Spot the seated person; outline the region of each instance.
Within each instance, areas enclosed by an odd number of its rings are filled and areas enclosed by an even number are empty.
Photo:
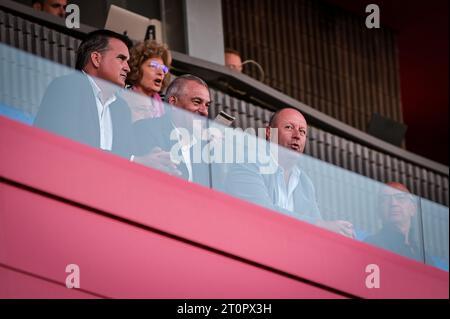
[[[238,72],[242,72],[243,68],[240,54],[238,51],[231,49],[227,48],[225,51],[225,66],[230,69]]]
[[[183,178],[187,180],[196,182],[206,186],[210,186],[207,164],[193,161],[193,146],[197,143],[201,143],[201,137],[193,135],[193,121],[200,119],[191,115],[196,114],[206,118],[208,114],[208,109],[211,102],[208,86],[203,80],[195,76],[187,74],[177,78],[168,86],[166,94],[166,103],[185,111],[172,110],[166,107],[165,115],[158,118],[147,118],[136,121],[133,125],[136,147],[135,155],[139,155],[138,162]],[[182,131],[188,132],[188,136],[183,136]],[[172,160],[178,156],[179,162]]]
[[[413,221],[416,216],[417,210],[417,203],[415,198],[403,184],[395,182],[389,182],[386,186],[381,189],[379,196],[379,206],[380,204],[379,216],[382,222],[382,227],[377,233],[366,238],[365,242],[375,245],[412,259],[424,262],[423,247],[419,246],[415,238],[414,233]]]
[[[127,83],[130,87],[130,91],[142,94],[151,99],[140,99],[135,96],[127,99],[129,105],[131,109],[133,122],[140,119],[158,117],[162,116],[164,111],[162,100],[159,94],[166,88],[170,80],[169,70],[171,62],[171,57],[170,52],[165,45],[161,44],[153,40],[147,40],[133,47],[130,51],[130,58],[129,65],[131,70],[127,77]]]
[[[67,0],[32,0],[32,7],[37,10],[40,11],[46,12],[52,15],[57,16],[64,18],[66,14],[65,10],[67,5]]]
[[[76,69],[81,71],[57,78],[51,82],[46,91],[43,98],[35,120],[34,125],[88,145],[108,151],[127,158],[131,158],[133,147],[131,116],[128,105],[117,95],[117,91],[124,87],[127,74],[130,70],[128,65],[130,41],[127,37],[108,30],[97,30],[88,34],[79,47],[77,52]]]
[[[274,159],[275,173],[261,173],[259,164],[235,164],[230,168],[225,184],[226,192],[240,198],[284,213],[291,216],[350,237],[354,237],[353,226],[350,222],[340,220],[336,221],[326,221],[322,219],[317,203],[314,185],[310,179],[298,164],[299,154],[303,154],[306,143],[307,131],[307,123],[302,114],[296,109],[288,107],[277,111],[273,115],[266,130],[266,139],[278,144],[290,150],[283,150],[278,159]],[[275,130],[277,130],[278,138],[274,140]]]

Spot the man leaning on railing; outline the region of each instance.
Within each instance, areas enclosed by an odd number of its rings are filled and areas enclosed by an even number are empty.
[[[305,118],[296,108],[284,108],[273,113],[266,131],[266,138],[286,148],[279,153],[278,159],[274,159],[276,170],[272,173],[261,173],[257,163],[234,164],[230,170],[225,183],[226,192],[242,199],[279,211],[288,215],[349,237],[354,237],[353,225],[349,222],[341,220],[333,221],[326,221],[322,219],[317,203],[314,185],[311,180],[298,164],[299,154],[303,153],[305,148],[307,135],[307,124]],[[278,139],[274,140],[272,135],[273,129],[277,130]]]

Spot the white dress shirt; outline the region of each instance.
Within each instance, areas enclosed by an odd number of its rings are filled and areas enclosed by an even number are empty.
[[[181,154],[181,155],[185,164],[186,165],[189,177],[188,178],[191,183],[193,180],[192,164],[191,160],[191,156],[192,148],[197,142],[196,137],[192,136],[191,135],[189,139],[183,139],[184,136],[183,135],[173,123],[172,124],[172,125],[177,133],[178,142],[181,147],[180,146]]]
[[[287,186],[285,180],[284,173],[284,169],[280,166],[276,172],[277,178],[277,182],[278,192],[277,205],[282,208],[286,209],[290,211],[294,211],[294,199],[293,194],[299,183],[300,179],[301,172],[297,166],[294,166],[291,172]]]
[[[113,136],[113,131],[111,114],[109,106],[118,98],[114,95],[110,96],[103,104],[102,93],[99,87],[95,81],[91,76],[84,72],[85,73],[92,87],[96,102],[97,109],[98,113],[100,132],[100,149],[111,151],[112,150]]]

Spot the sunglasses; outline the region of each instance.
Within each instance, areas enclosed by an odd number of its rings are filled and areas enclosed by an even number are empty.
[[[159,63],[155,61],[151,61],[149,65],[151,65],[149,66],[155,69],[159,69],[162,70],[164,74],[167,74],[169,70],[169,69],[166,65],[162,64]]]

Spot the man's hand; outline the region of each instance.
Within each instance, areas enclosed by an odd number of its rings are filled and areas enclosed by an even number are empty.
[[[178,176],[182,176],[182,172],[178,170],[177,165],[172,162],[170,156],[170,152],[163,151],[160,147],[155,147],[151,152],[146,155],[142,156],[135,156],[133,161],[165,172],[171,175]]]
[[[351,238],[355,238],[355,235],[352,223],[342,220],[339,220],[335,221],[321,221],[317,222],[317,226],[322,227],[329,230],[343,235]]]

